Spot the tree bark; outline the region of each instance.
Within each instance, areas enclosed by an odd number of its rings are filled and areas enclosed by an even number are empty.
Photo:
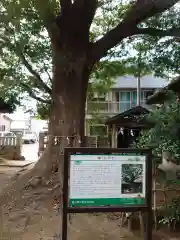
[[[83,144],[84,138],[84,130],[85,108],[89,74],[90,73],[89,66],[85,52],[81,51],[76,52],[75,49],[66,48],[62,49],[60,48],[54,47],[53,52],[53,72],[52,95],[52,100],[51,113],[49,125],[49,142],[47,148],[41,158],[38,162],[35,168],[40,169],[42,176],[46,178],[50,177],[54,173],[60,171],[62,174],[63,164],[63,149],[68,146],[79,146]],[[65,49],[71,49],[69,51]]]
[[[89,75],[86,66],[86,58],[84,53],[78,55],[75,53],[58,51],[54,51],[53,66],[53,78],[52,97],[53,103],[52,103],[50,123],[49,129],[49,133],[54,136],[61,136],[84,135],[84,124],[85,110],[86,94],[88,82],[88,77]]]

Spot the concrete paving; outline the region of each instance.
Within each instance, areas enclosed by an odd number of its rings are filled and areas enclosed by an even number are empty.
[[[37,142],[38,143],[27,144],[23,144],[22,149],[22,156],[24,156],[26,161],[32,161],[36,162],[38,159],[38,149],[39,143]]]
[[[22,160],[24,161],[14,160],[1,160],[0,165],[0,167],[6,166],[7,167],[18,167],[16,168],[21,167],[26,167],[31,164],[35,162],[33,161],[28,161],[24,160],[26,161]]]
[[[35,144],[23,144],[22,149],[22,156],[26,157],[25,158],[25,160],[7,160],[3,158],[0,158],[0,166],[2,170],[3,168],[4,167],[13,167],[22,168],[27,166],[33,163],[37,162],[38,158],[38,143],[33,143]]]

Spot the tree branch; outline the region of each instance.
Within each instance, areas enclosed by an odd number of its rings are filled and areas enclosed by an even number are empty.
[[[168,30],[164,30],[152,28],[137,28],[137,30],[136,34],[145,34],[153,36],[161,36],[159,37],[169,36],[180,37],[180,28],[172,28]]]
[[[94,62],[98,61],[99,60],[103,57],[107,55],[108,50],[109,50],[114,47],[119,43],[126,37],[134,35],[136,32],[136,26],[131,26],[127,23],[122,23],[118,25],[118,26],[111,30],[100,39],[93,44],[92,45],[91,57]]]
[[[98,0],[75,0],[73,5],[72,7],[74,12],[81,13],[81,15],[79,16],[82,21],[81,22],[81,26],[83,23],[83,27],[84,26],[89,30],[90,27],[94,17],[98,4]]]
[[[41,77],[33,68],[26,59],[23,53],[22,54],[21,46],[17,45],[19,44],[15,45],[15,44],[13,45],[6,36],[1,36],[1,38],[3,41],[3,42],[7,44],[8,43],[17,55],[28,70],[31,74],[35,77],[37,85],[45,90],[45,92],[49,94],[50,96],[52,93],[52,89],[47,86],[41,78]]]
[[[53,43],[58,44],[59,42],[60,35],[59,28],[56,22],[56,16],[54,15],[54,11],[56,6],[53,4],[48,0],[35,0],[35,6],[38,11],[40,16],[43,21],[44,25],[46,28],[48,32],[50,38]],[[54,1],[55,3],[57,2],[55,1]]]
[[[51,84],[52,84],[52,79],[48,70],[47,70],[45,62],[43,62],[44,68],[43,68],[46,73],[47,74]]]
[[[25,57],[22,53],[20,53],[20,57],[23,63],[30,73],[36,78],[37,84],[38,86],[43,88],[47,93],[51,95],[52,94],[52,90],[44,83],[40,76],[32,67],[28,62]]]
[[[47,74],[50,81],[52,84],[52,79],[48,71],[48,70],[45,69],[46,74]]]
[[[72,4],[71,0],[60,0],[60,2],[61,14],[63,15],[67,13],[69,13],[69,12],[71,8]]]
[[[21,86],[28,92],[29,96],[38,101],[46,104],[50,104],[51,102],[51,101],[43,99],[43,98],[36,96],[36,95],[31,88],[27,85],[23,83],[20,83]]]
[[[91,57],[94,62],[97,61],[106,55],[108,51],[109,50],[114,47],[125,38],[132,35],[136,34],[137,29],[137,25],[147,18],[151,17],[159,13],[161,13],[168,9],[180,1],[178,0],[137,0],[136,4],[133,5],[127,13],[123,21],[120,23],[113,29],[105,34],[103,37],[93,44],[92,49]]]
[[[148,18],[160,13],[162,13],[170,8],[180,1],[178,0],[137,0],[137,1],[127,13],[124,19],[124,21],[130,21],[131,23],[135,23],[136,25],[141,22]]]

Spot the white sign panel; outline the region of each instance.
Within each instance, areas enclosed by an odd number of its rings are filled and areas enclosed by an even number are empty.
[[[70,156],[70,166],[69,201],[69,206],[94,206],[121,205],[132,204],[136,205],[145,203],[145,163],[146,157],[141,155],[132,154],[128,155],[119,154],[115,155],[109,154],[111,155],[95,155],[78,154]]]

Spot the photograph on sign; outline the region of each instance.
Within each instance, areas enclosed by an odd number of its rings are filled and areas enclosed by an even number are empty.
[[[89,206],[94,207],[103,206],[134,205],[145,205],[145,189],[146,175],[145,177],[146,169],[146,155],[137,155],[136,153],[132,154],[105,154],[107,155],[94,154],[90,155],[86,154],[74,154],[70,155],[70,170],[69,193],[69,207],[85,207]]]
[[[122,179],[121,186],[122,194],[138,194],[142,195],[143,193],[143,180],[142,176],[143,172],[143,164],[122,164],[121,173]]]

